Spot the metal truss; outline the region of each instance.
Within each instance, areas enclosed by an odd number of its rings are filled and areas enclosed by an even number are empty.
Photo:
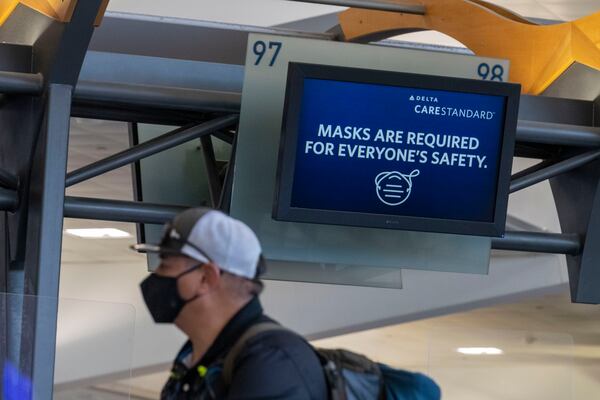
[[[169,149],[194,139],[200,138],[204,140],[207,135],[236,123],[238,119],[238,115],[230,115],[222,117],[196,125],[180,128],[149,141],[135,146],[112,156],[106,158],[67,174],[66,185],[68,187],[81,182],[110,171],[135,162],[152,155]]]
[[[66,182],[67,187],[137,161],[141,159],[194,139],[200,138],[207,171],[212,206],[219,206],[224,184],[218,176],[210,135],[220,138],[229,143],[234,143],[234,134],[224,129],[234,127],[238,118],[237,114],[229,114],[195,125],[183,127],[67,174]],[[153,86],[105,84],[94,82],[80,82],[74,92],[73,101],[85,100],[94,104],[115,102],[126,107],[136,107],[142,105],[158,109],[192,110],[202,113],[219,111],[224,112],[239,112],[240,93],[193,90]],[[568,146],[578,149],[591,149],[562,160],[546,160],[535,166],[514,175],[510,187],[511,194],[518,191],[585,165],[600,157],[600,128],[592,127],[530,121],[519,121],[517,129],[517,142],[533,146],[539,145]],[[65,216],[70,217],[113,220],[143,223],[162,223],[171,218],[180,207],[97,199],[65,198]],[[493,240],[493,249],[568,254],[576,254],[583,248],[579,235],[532,232],[507,232],[504,237]],[[43,78],[38,74],[24,74],[0,73],[0,93],[18,92],[39,95],[38,89],[43,86]],[[13,208],[16,200],[10,197],[10,192],[0,192],[0,203]],[[0,172],[0,184],[4,181]]]

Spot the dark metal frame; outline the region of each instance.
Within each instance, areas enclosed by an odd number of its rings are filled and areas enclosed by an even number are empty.
[[[281,136],[273,213],[275,219],[287,221],[370,227],[499,237],[504,234],[508,201],[510,176],[514,151],[514,144],[520,94],[520,85],[404,73],[297,63],[289,63],[288,76]],[[493,219],[489,221],[430,218],[402,215],[301,208],[292,206],[292,191],[294,179],[298,141],[298,130],[302,101],[304,80],[307,78],[362,83],[420,89],[427,89],[460,93],[467,93],[503,97],[505,102],[504,117],[500,138]]]
[[[42,93],[44,83],[42,74],[38,73],[26,73],[20,72],[0,71],[0,84],[3,94],[15,94],[38,95]]]
[[[18,190],[19,184],[19,177],[5,170],[1,169],[0,170],[0,186],[5,188],[14,190]]]
[[[600,147],[600,128],[523,120],[519,120],[517,127],[516,142],[534,145],[570,146],[574,148],[587,148]],[[596,151],[583,154],[557,164],[552,160],[547,160],[529,170],[513,175],[512,188],[511,192],[527,187],[521,182],[535,183],[566,172],[596,158]],[[107,200],[97,200],[103,203],[102,209],[106,211],[101,218],[111,220],[110,210],[121,212],[118,220],[128,220],[134,222],[148,222],[143,212],[137,216],[131,203],[124,209],[120,203]],[[107,172],[112,169],[109,164],[122,166],[140,159],[138,154],[132,157],[138,150],[134,148],[125,151],[118,156],[112,156],[95,165],[94,174]],[[527,251],[552,252],[556,250],[555,242],[556,234],[542,233],[529,238],[535,238],[535,242],[531,241]],[[38,74],[20,74],[12,81],[12,74],[4,74],[4,80],[0,80],[0,93],[14,91],[15,86],[19,87],[19,81],[36,82],[40,79]],[[514,239],[514,232],[507,232],[505,238],[494,239],[494,248],[509,250],[522,251]],[[3,209],[14,209],[18,203],[18,197],[15,192],[0,188],[0,203]],[[230,132],[218,129],[209,133],[229,142],[235,139]],[[149,98],[159,98],[163,92],[160,88],[146,87],[150,93],[157,88],[157,93],[149,96]],[[235,110],[239,105],[239,94],[231,94],[232,98],[238,99],[226,110]],[[214,107],[202,108],[199,104],[194,111],[203,112],[214,111]],[[78,172],[73,170],[69,175],[72,179],[92,166],[88,166]],[[167,221],[166,215],[173,215],[164,213],[165,219],[155,218],[149,218],[156,223]],[[80,209],[76,217],[86,218],[85,209]],[[130,218],[125,218],[122,213],[125,209],[132,211]],[[31,90],[35,85],[31,85],[28,93],[32,95],[38,95],[37,89]],[[91,97],[87,98],[93,101],[109,98],[100,93],[99,99]],[[161,103],[148,102],[147,105],[159,107]],[[113,93],[113,88],[109,85],[107,90],[108,94]],[[99,91],[102,85],[92,85]],[[570,253],[574,247],[571,244],[568,248]],[[227,191],[227,185],[223,185],[223,191]],[[73,179],[66,184],[75,184]],[[171,210],[176,209],[169,206],[164,206]],[[143,102],[133,101],[137,105]],[[125,157],[131,157],[126,163]],[[156,152],[150,151],[146,156]],[[69,204],[68,196],[65,205]],[[75,95],[73,101],[78,102]],[[93,214],[93,218],[101,215]],[[235,117],[232,117],[232,126]]]
[[[10,189],[4,192],[7,208],[12,211],[1,223],[6,239],[1,245],[3,274],[10,270],[8,286],[17,294],[22,295],[18,312],[10,315],[11,329],[0,345],[20,350],[10,358],[22,374],[31,379],[34,399],[51,399],[54,380],[54,369],[62,235],[65,181],[72,93],[78,79],[94,28],[94,22],[101,6],[102,0],[88,0],[76,4],[70,24],[57,23],[35,13],[21,22],[33,32],[39,32],[31,47],[8,45],[2,45],[2,52],[12,52],[14,60],[4,57],[2,64],[6,71],[0,73],[0,83],[3,102],[0,112],[0,123],[6,134],[0,138],[3,164],[2,184]],[[16,14],[26,12],[23,8],[17,8]]]
[[[117,154],[98,161],[67,174],[66,185],[68,187],[102,174],[111,171],[138,161],[144,158],[169,149],[194,139],[199,138],[203,139],[207,135],[236,123],[238,119],[238,115],[228,115],[196,125],[176,129],[168,133],[149,141],[134,146]]]
[[[510,192],[513,193],[565,173],[583,166],[592,162],[600,158],[600,150],[591,150],[585,153],[577,155],[565,160],[557,162],[542,162],[526,173],[513,177],[510,186]]]
[[[211,201],[211,205],[213,208],[217,208],[219,204],[219,200],[221,196],[222,186],[219,176],[218,168],[213,145],[212,140],[209,136],[204,136],[200,138],[206,172],[208,177],[209,192]]]

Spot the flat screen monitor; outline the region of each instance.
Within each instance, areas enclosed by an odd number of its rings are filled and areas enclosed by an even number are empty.
[[[500,236],[504,233],[520,91],[520,86],[515,84],[331,66],[289,63],[273,214],[275,220],[487,236]]]

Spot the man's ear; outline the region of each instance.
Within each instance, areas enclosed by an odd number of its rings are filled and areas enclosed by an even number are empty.
[[[212,263],[208,263],[203,266],[201,271],[202,275],[199,290],[201,295],[209,292],[220,286],[221,282],[221,274],[220,270],[217,266]]]

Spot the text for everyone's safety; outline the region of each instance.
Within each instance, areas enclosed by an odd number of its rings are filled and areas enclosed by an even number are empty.
[[[322,140],[307,140],[304,144],[304,153],[325,156],[374,160],[383,160],[409,163],[482,169],[487,167],[485,155],[476,154],[481,146],[478,138],[470,136],[464,136],[384,129],[372,129],[368,127],[345,126],[326,124],[319,124],[317,135]],[[334,143],[325,139],[341,139],[351,143]],[[361,144],[361,142],[370,142],[373,144]],[[398,147],[397,144],[410,147]]]

